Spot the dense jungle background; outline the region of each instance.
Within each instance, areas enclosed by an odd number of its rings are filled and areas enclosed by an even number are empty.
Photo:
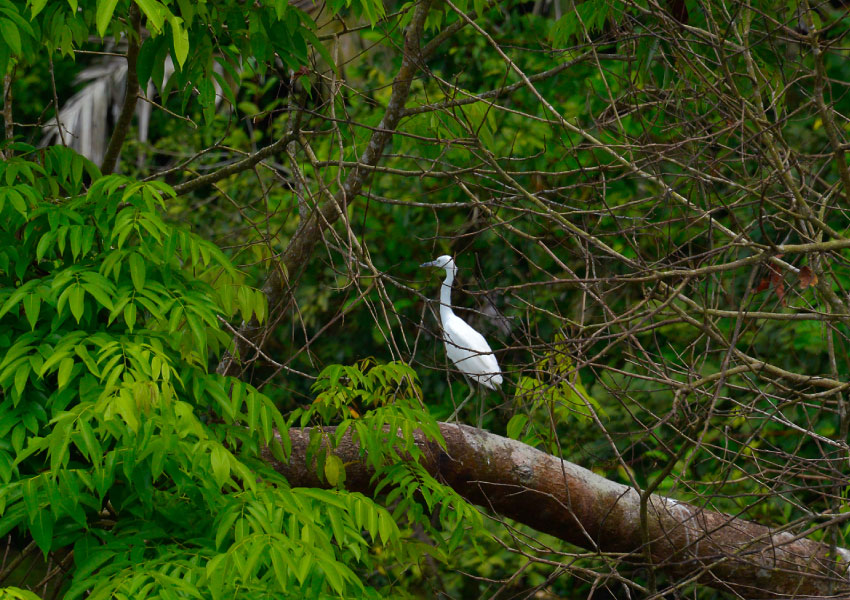
[[[0,0],[3,137],[0,179],[0,598],[466,598],[613,599],[847,598],[849,593],[850,341],[850,93],[850,7],[841,1],[559,0],[325,0]],[[454,311],[488,339],[505,377],[500,392],[482,390],[455,418],[469,428],[445,423],[468,393],[468,384],[445,354],[437,300],[444,272],[418,266],[447,253],[460,267],[452,296]],[[546,478],[519,458],[531,446],[564,470]]]

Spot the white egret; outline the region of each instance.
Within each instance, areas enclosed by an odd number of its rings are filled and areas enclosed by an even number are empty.
[[[454,313],[451,306],[451,289],[457,270],[454,259],[446,254],[432,261],[423,264],[419,267],[434,267],[446,269],[446,277],[441,286],[440,301],[440,316],[447,356],[464,376],[468,383],[471,378],[479,385],[492,390],[498,389],[503,380],[497,360],[490,347],[482,335]],[[449,420],[452,420],[476,392],[470,383],[470,393],[456,409]],[[483,418],[483,400],[479,416],[479,427]]]

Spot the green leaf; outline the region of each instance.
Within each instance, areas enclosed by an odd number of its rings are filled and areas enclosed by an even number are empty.
[[[326,459],[325,462],[324,474],[328,482],[331,486],[336,486],[340,481],[341,476],[344,475],[344,467],[340,458],[333,454],[329,454]]]
[[[324,572],[328,582],[337,594],[341,595],[345,584],[343,578],[340,573],[341,569],[340,570],[341,565],[335,561],[321,561],[321,567]]]
[[[506,429],[507,437],[517,440],[528,420],[528,416],[519,412],[511,418],[508,423]]]
[[[212,450],[210,459],[214,477],[218,486],[221,487],[227,482],[230,476],[230,464],[228,451],[220,445],[215,445]]]
[[[22,303],[23,303],[24,308],[27,319],[31,327],[31,331],[34,331],[38,318],[40,310],[41,298],[38,294],[32,293],[25,296]]]
[[[104,288],[93,282],[91,283],[83,283],[83,288],[103,306],[109,310],[113,310],[114,306],[111,299],[107,294]]]
[[[71,349],[66,347],[61,350],[54,349],[53,353],[44,362],[39,371],[39,376],[42,377],[50,370],[52,366],[60,362],[64,358],[71,354]]]
[[[144,261],[140,254],[134,252],[129,257],[129,262],[131,278],[135,289],[141,291],[144,287],[146,273]]]
[[[173,15],[169,20],[171,26],[173,43],[175,52],[175,57],[179,66],[182,68],[188,55],[189,49],[189,38],[188,33],[184,28],[182,24],[182,19]]]
[[[82,247],[83,227],[77,225],[70,228],[70,244],[73,260],[76,261],[81,252]]]
[[[54,520],[52,513],[48,507],[40,507],[35,514],[30,520],[30,532],[33,539],[45,555],[50,551],[52,544]]]
[[[84,313],[84,304],[85,290],[81,284],[78,283],[73,285],[68,297],[69,306],[74,317],[78,324],[80,321]]]
[[[289,587],[288,582],[286,566],[287,562],[287,557],[283,549],[278,546],[272,546],[271,551],[272,566],[280,589],[284,590]],[[303,579],[298,580],[303,584]],[[310,556],[309,554],[304,556]]]
[[[203,356],[206,352],[206,331],[200,320],[193,314],[187,312],[185,316],[195,338],[199,351]]]
[[[118,0],[98,0],[96,7],[96,24],[99,35],[103,38],[106,32],[108,26],[112,18]]]
[[[74,359],[70,357],[66,357],[60,362],[57,374],[58,388],[61,389],[67,385],[70,375],[75,363]]]
[[[34,19],[43,9],[47,3],[48,0],[30,0],[30,5],[32,12],[32,19]]]
[[[28,215],[28,206],[26,201],[21,194],[14,190],[7,190],[6,194],[13,208],[23,216],[26,218]],[[0,20],[0,25],[2,24],[2,20]]]
[[[135,0],[135,2],[146,16],[150,25],[159,33],[162,29],[166,15],[171,13],[168,9],[156,0]]]
[[[4,595],[0,595],[0,599],[5,600],[41,600],[41,598],[33,592],[10,586],[8,587],[0,588],[0,592]]]
[[[50,245],[54,240],[56,236],[56,232],[50,231],[42,236],[38,243],[36,247],[36,260],[40,261],[44,256],[48,250]]]
[[[382,511],[379,515],[379,531],[381,540],[384,545],[386,545],[392,540],[398,538],[398,529],[396,524],[393,520],[390,515]]]
[[[150,37],[143,42],[139,51],[137,62],[137,71],[140,87],[145,89],[153,71],[155,61],[163,39],[162,37]]]
[[[13,53],[19,55],[22,53],[21,39],[18,29],[12,21],[4,18],[0,18],[0,34],[2,34],[3,39],[9,46]]]
[[[124,308],[123,314],[125,322],[127,325],[130,332],[132,332],[136,322],[137,309],[135,304],[132,302],[128,302]]]
[[[89,353],[84,344],[78,344],[75,348],[76,355],[81,358],[88,369],[93,375],[98,376],[100,375],[100,371],[96,363]]]
[[[169,333],[174,333],[178,328],[183,315],[183,310],[181,306],[177,303],[175,303],[170,313],[169,320]]]
[[[14,291],[9,297],[0,309],[0,317],[1,317],[11,310],[24,298],[31,288],[35,287],[37,280],[31,280]]]
[[[83,444],[88,454],[90,461],[97,463],[102,455],[102,448],[89,422],[82,419],[79,424],[79,430],[82,438]]]
[[[232,531],[233,523],[240,514],[239,512],[234,510],[229,512],[221,521],[218,526],[216,532],[216,538],[215,542],[216,548],[221,548],[224,541]]]
[[[115,404],[116,411],[124,420],[130,429],[134,432],[138,431],[139,423],[137,415],[137,407],[130,392],[126,389],[122,389],[118,395],[113,400]]]
[[[24,363],[15,371],[14,383],[15,389],[18,394],[23,394],[29,375],[31,368],[30,364]]]
[[[311,568],[315,561],[315,557],[310,553],[305,553],[301,558],[298,564],[295,574],[300,584],[303,584],[309,574]]]

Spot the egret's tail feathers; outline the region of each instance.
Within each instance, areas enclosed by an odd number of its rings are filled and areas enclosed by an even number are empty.
[[[499,373],[492,374],[487,374],[478,376],[477,380],[480,385],[489,389],[493,390],[497,390],[501,385],[503,381],[502,375]]]

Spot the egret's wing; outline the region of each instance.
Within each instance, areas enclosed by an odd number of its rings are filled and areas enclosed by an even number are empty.
[[[445,320],[443,325],[447,355],[461,372],[474,379],[481,385],[494,389],[503,382],[497,360],[485,338],[460,318],[452,314],[450,318]]]

